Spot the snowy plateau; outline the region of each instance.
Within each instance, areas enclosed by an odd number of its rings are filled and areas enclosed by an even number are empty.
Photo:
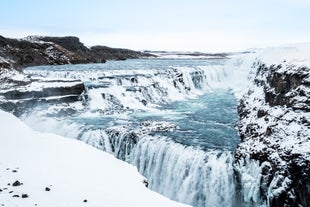
[[[253,50],[249,53],[231,54],[215,58],[169,56],[165,53],[157,58],[121,61],[109,61],[104,64],[28,67],[22,72],[10,69],[1,69],[0,108],[13,114],[18,118],[6,112],[0,111],[1,126],[0,151],[0,205],[10,206],[184,206],[244,207],[266,206],[270,207],[291,206],[306,207],[310,205],[310,44],[301,44]],[[1,56],[2,65],[9,65],[10,61]],[[200,139],[211,134],[217,134],[209,140]],[[228,108],[218,108],[223,104]],[[212,126],[209,131],[205,126]]]

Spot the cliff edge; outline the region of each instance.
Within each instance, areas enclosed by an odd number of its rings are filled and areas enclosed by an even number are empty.
[[[255,203],[259,203],[266,202],[267,206],[277,207],[284,206],[310,206],[310,103],[310,61],[308,56],[310,47],[289,47],[285,48],[275,48],[267,50],[261,58],[257,58],[252,66],[252,85],[241,100],[238,109],[240,120],[238,126],[239,133],[242,141],[239,145],[236,152],[237,168],[240,172],[240,181],[243,186],[252,186],[252,189],[245,189],[249,192],[243,192],[245,200]],[[249,172],[251,168],[257,171]]]

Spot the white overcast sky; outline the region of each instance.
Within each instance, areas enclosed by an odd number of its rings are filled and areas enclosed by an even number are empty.
[[[123,47],[140,50],[144,49],[159,50],[189,50],[214,52],[221,51],[235,51],[255,47],[275,46],[280,44],[310,42],[310,0],[155,0],[82,0],[1,0],[0,25],[0,35],[8,37],[22,37],[30,35],[45,35],[60,36],[71,35],[78,36],[85,45],[105,45],[115,47]]]

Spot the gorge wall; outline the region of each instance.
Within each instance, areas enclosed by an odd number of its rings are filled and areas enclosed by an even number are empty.
[[[246,166],[249,168],[254,162],[259,175],[257,176],[252,172],[245,173],[244,169],[237,167],[240,171],[240,181],[243,186],[251,182],[247,176],[257,179],[257,191],[248,194],[246,199],[256,204],[265,201],[267,206],[277,207],[284,206],[310,206],[310,115],[310,68],[302,64],[289,62],[284,59],[278,64],[270,64],[257,60],[253,65],[254,72],[252,76],[253,85],[241,100],[238,109],[240,117],[238,128],[242,142],[239,145],[236,152],[237,165]]]

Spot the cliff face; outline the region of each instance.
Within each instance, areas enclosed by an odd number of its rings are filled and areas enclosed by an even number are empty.
[[[17,69],[21,69],[25,67],[31,66],[42,65],[57,65],[62,64],[96,62],[94,58],[90,55],[86,53],[82,55],[82,54],[76,51],[72,51],[56,43],[48,41],[44,41],[39,39],[35,37],[29,37],[25,39],[20,40],[14,39],[8,39],[0,36],[0,55],[9,62],[12,68]],[[67,37],[63,40],[71,40],[71,37]],[[105,62],[104,60],[101,62]]]
[[[125,49],[117,49],[100,46],[97,46],[92,48],[88,48],[81,43],[77,37],[48,37],[32,36],[22,39],[11,39],[0,36],[0,68],[10,68],[19,69],[30,66],[45,65],[75,64],[82,63],[103,63],[107,60],[123,60],[129,58],[134,58],[149,57],[149,54],[134,51]]]
[[[119,60],[123,60],[131,58],[151,57],[153,57],[155,56],[147,53],[138,52],[133,50],[117,48],[113,48],[104,46],[94,46],[90,48],[93,53],[94,53],[96,57],[105,57],[106,60],[112,60],[114,59]]]
[[[236,152],[237,165],[249,166],[249,162],[257,162],[256,170],[260,175],[256,178],[258,182],[257,194],[269,206],[275,207],[286,206],[310,206],[310,107],[310,68],[299,64],[292,64],[283,60],[280,64],[272,65],[257,61],[252,66],[256,73],[252,76],[253,85],[248,92],[241,100],[238,110],[240,117],[238,128],[242,142],[239,145]],[[253,195],[250,200],[255,203],[263,202],[256,200]],[[242,182],[247,182],[243,175],[240,175]]]

